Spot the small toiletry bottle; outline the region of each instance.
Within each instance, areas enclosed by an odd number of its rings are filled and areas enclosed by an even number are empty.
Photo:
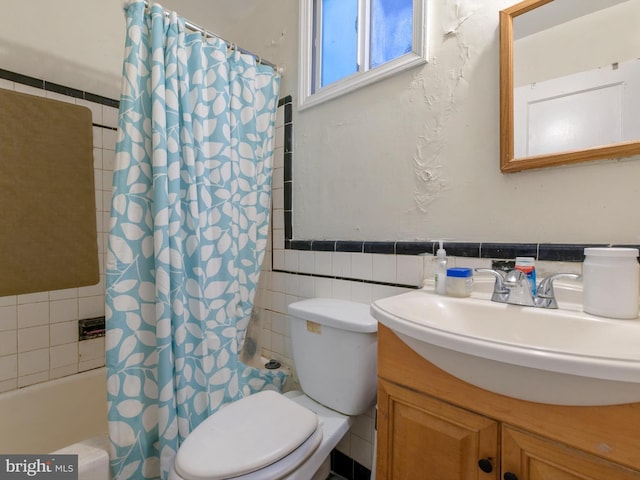
[[[456,268],[451,268],[447,269],[447,274],[446,291],[448,296],[459,297],[467,297],[471,295],[473,287],[473,272],[471,268],[461,267]]]
[[[526,274],[529,281],[531,285],[531,290],[534,297],[537,293],[537,286],[535,264],[535,259],[532,257],[516,257],[515,268],[517,270],[519,270]]]
[[[435,261],[435,293],[442,295],[446,295],[446,280],[448,260],[446,256],[446,252],[443,247],[443,243],[442,239],[439,243],[439,248],[437,251]]]

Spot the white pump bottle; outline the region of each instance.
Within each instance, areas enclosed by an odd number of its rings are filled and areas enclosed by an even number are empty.
[[[443,242],[441,239],[439,242],[439,248],[436,253],[435,264],[435,293],[442,295],[446,295],[446,280],[448,260],[446,256],[446,252],[443,246]]]

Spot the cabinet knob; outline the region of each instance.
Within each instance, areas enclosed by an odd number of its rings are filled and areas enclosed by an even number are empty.
[[[518,477],[513,473],[509,472],[505,472],[503,476],[503,479],[506,480],[518,480]]]
[[[491,462],[490,459],[479,459],[478,464],[479,468],[485,473],[490,473],[493,471],[493,467]]]

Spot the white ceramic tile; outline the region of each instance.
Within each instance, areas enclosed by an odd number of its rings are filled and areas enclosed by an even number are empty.
[[[20,376],[18,379],[18,387],[22,388],[27,386],[45,382],[49,380],[49,371],[40,372],[28,375]]]
[[[95,369],[101,367],[105,365],[105,360],[100,358],[95,358],[97,359],[93,359],[85,361],[80,361],[78,364],[78,371],[81,372]]]
[[[414,286],[421,286],[423,279],[423,264],[422,257],[415,255],[396,255],[396,281],[400,284]]]
[[[27,328],[22,328],[18,330],[18,351],[19,353],[48,348],[50,339],[49,336],[49,325],[40,326]]]
[[[322,298],[332,298],[332,279],[328,278],[320,277],[315,278],[315,297]]]
[[[276,209],[284,209],[284,188],[280,188],[277,186],[275,186],[272,191],[272,200],[273,208]]]
[[[18,374],[18,358],[17,354],[15,355],[11,355],[0,357],[0,381],[6,381],[12,379],[17,378]]]
[[[285,293],[288,295],[292,295],[297,296],[299,293],[299,276],[295,274],[285,274]]]
[[[274,333],[272,331],[271,336],[271,350],[276,353],[279,354],[284,354],[284,336],[280,334]]]
[[[351,274],[353,278],[364,280],[373,280],[373,254],[363,253],[358,253],[351,256]]]
[[[273,209],[272,216],[272,228],[275,229],[284,229],[285,227],[284,216],[284,210],[280,208],[278,209]]]
[[[17,305],[17,296],[13,295],[14,296],[8,296],[0,297],[0,307],[13,306]]]
[[[117,131],[110,129],[102,129],[103,143],[103,148],[109,150],[114,150],[115,152],[116,147],[117,135]]]
[[[50,322],[52,323],[65,322],[78,319],[78,300],[75,298],[71,299],[50,301]]]
[[[350,430],[353,435],[356,435],[367,442],[371,443],[373,442],[374,428],[374,423],[372,418],[366,414],[356,416]]]
[[[76,366],[78,363],[78,346],[74,343],[72,344],[68,344],[51,347],[50,352],[50,368],[53,369],[65,366],[72,365]]]
[[[98,170],[102,169],[103,159],[103,149],[97,148],[93,148],[93,164],[94,170]],[[93,183],[95,184],[93,185],[99,185],[97,184]]]
[[[60,378],[78,373],[78,363],[70,365],[66,365],[58,368],[52,368],[49,373],[50,379]]]
[[[275,142],[274,147],[275,149],[282,148],[283,148],[284,144],[284,126],[282,127],[278,127],[276,128],[275,137]]]
[[[274,154],[273,167],[276,168],[283,168],[284,166],[284,148],[283,146],[279,146],[274,149]]]
[[[20,328],[24,328],[36,326],[45,325],[49,323],[49,302],[39,302],[30,304],[18,305],[17,309],[18,327]]]
[[[284,126],[284,113],[285,109],[284,105],[282,105],[277,108],[276,114],[276,118],[275,122],[276,128],[280,128]]]
[[[66,103],[75,104],[76,102],[76,98],[65,95],[55,92],[49,91],[45,91],[45,96],[46,98]]]
[[[317,251],[315,254],[315,273],[319,275],[331,275],[332,271],[332,252]]]
[[[38,292],[34,293],[19,295],[17,297],[17,302],[19,305],[40,302],[45,302],[49,300],[49,292]]]
[[[96,148],[102,148],[103,146],[102,133],[103,129],[99,127],[94,127],[92,128],[93,136],[93,147]]]
[[[53,346],[77,342],[78,340],[78,323],[76,319],[72,321],[52,324],[50,326],[50,345]]]
[[[101,105],[102,109],[102,124],[106,126],[113,127],[118,127],[118,108],[113,107],[105,105]]]
[[[395,255],[385,254],[375,254],[373,257],[373,280],[383,282],[396,283],[396,264]]]
[[[368,304],[372,302],[372,286],[370,283],[362,282],[353,282],[351,288],[351,300],[357,302]]]
[[[272,312],[272,325],[271,330],[275,333],[281,334],[282,336],[286,335],[286,325],[287,319],[286,315],[280,313]]]
[[[315,269],[315,252],[311,251],[299,251],[299,272],[304,273],[314,273]]]
[[[100,186],[102,190],[107,190],[107,191],[111,190],[111,189],[113,185],[113,172],[109,170],[101,170],[99,171],[102,172],[101,178],[102,176],[102,181],[101,186],[97,184],[96,183],[96,188],[100,188]]]
[[[26,85],[19,83],[15,83],[15,91],[18,92],[24,93],[35,96],[42,97],[46,97],[46,91],[42,89]]]
[[[276,292],[272,292],[271,309],[273,312],[286,313],[285,298],[284,293]]]
[[[13,379],[2,381],[0,381],[0,393],[1,393],[17,389],[18,388],[17,383],[17,378],[13,378]]]
[[[275,269],[279,269],[283,270],[285,266],[284,251],[283,249],[274,249],[273,252],[273,268]]]
[[[19,377],[27,376],[32,374],[49,370],[49,348],[44,348],[42,349],[29,351],[18,354]]]
[[[271,277],[271,291],[276,292],[284,293],[286,288],[286,274],[279,272],[272,272]]]
[[[351,253],[343,252],[336,252],[332,254],[332,275],[334,276],[348,278],[351,276]]]
[[[273,188],[282,188],[284,184],[284,167],[278,167],[280,168],[275,168],[273,169],[272,180],[272,184]]]
[[[96,206],[96,211],[100,212],[104,211],[103,204],[103,192],[99,190],[96,190],[94,195]]]
[[[346,280],[336,279],[332,279],[332,298],[347,300],[351,300],[351,286],[352,282]]]
[[[102,149],[102,169],[109,172],[113,172],[115,166],[116,152],[113,150],[106,149]]]
[[[282,248],[284,248],[284,244],[285,236],[284,229],[274,229],[273,232],[273,245],[275,249]]]
[[[288,271],[294,272],[298,271],[299,265],[299,252],[296,250],[287,249],[285,252],[285,269]]]
[[[4,331],[0,332],[0,357],[9,355],[13,355],[17,353],[17,330],[11,330],[9,331]]]
[[[91,318],[104,315],[104,296],[96,296],[94,297],[87,297],[78,299],[78,318],[82,319],[87,318]]]
[[[271,351],[272,349],[271,338],[271,330],[267,328],[263,328],[261,333],[261,337],[262,349]]]
[[[382,285],[377,285],[373,284],[372,287],[372,301],[396,295],[397,289],[393,287]]]
[[[0,331],[13,330],[17,329],[17,306],[5,306],[0,308]]]
[[[351,458],[365,467],[369,469],[373,468],[372,467],[373,453],[373,447],[372,442],[366,441],[355,435],[351,435],[350,456]]]
[[[347,432],[340,441],[335,448],[339,451],[348,456],[350,456],[350,454],[351,436],[349,432]]]
[[[299,276],[299,289],[298,293],[300,297],[305,298],[315,298],[315,278],[310,276]]]

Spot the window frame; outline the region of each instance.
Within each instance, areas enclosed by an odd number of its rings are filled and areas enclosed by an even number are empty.
[[[360,35],[358,41],[358,62],[360,66],[359,71],[323,87],[312,93],[312,86],[315,82],[320,83],[320,73],[314,64],[313,51],[314,43],[320,35],[316,33],[314,0],[301,0],[299,23],[300,27],[299,50],[299,77],[298,110],[302,110],[322,103],[411,68],[427,63],[428,49],[427,0],[413,0],[413,28],[412,51],[376,67],[370,70],[364,60],[369,58],[370,40],[369,36],[370,28]],[[359,0],[358,12],[359,18],[370,18],[369,4],[371,0]],[[316,63],[320,64],[320,54]]]

